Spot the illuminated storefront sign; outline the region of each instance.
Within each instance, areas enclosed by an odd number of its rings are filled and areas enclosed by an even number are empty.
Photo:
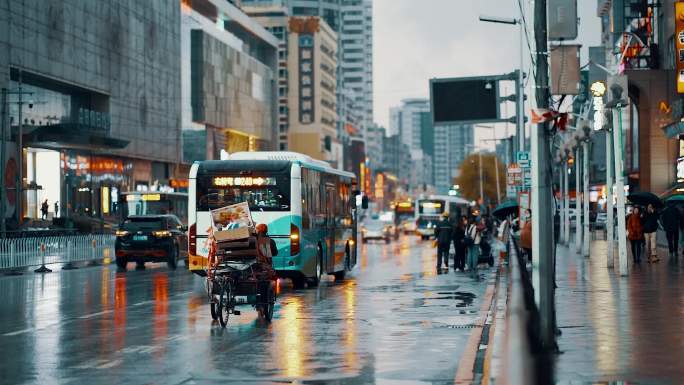
[[[677,76],[677,92],[681,94],[684,93],[684,2],[675,2],[675,56],[675,65]]]
[[[160,201],[161,199],[161,195],[159,194],[129,194],[131,195],[126,195],[126,201]]]

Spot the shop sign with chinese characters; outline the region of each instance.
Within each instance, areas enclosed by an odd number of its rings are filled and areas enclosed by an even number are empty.
[[[676,2],[675,7],[675,66],[677,73],[677,92],[681,94],[684,93],[684,2]]]

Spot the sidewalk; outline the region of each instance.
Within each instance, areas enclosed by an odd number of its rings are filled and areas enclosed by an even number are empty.
[[[556,302],[557,324],[562,333],[557,340],[561,353],[556,357],[556,384],[590,384],[600,382],[617,382],[645,384],[684,384],[684,258],[674,262],[668,258],[666,250],[660,249],[661,262],[653,265],[643,262],[638,266],[633,266],[629,254],[630,268],[629,277],[620,277],[615,270],[606,268],[606,240],[592,241],[590,258],[580,257],[571,249],[559,245],[557,255],[557,277]]]

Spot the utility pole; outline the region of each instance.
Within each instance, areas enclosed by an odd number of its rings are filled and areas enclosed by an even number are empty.
[[[607,267],[610,268],[614,267],[614,230],[613,195],[612,158],[612,132],[608,130],[605,131],[606,151],[606,198],[607,202],[606,209],[606,229],[607,251]]]
[[[559,207],[563,207],[563,201],[565,192],[564,189],[564,177],[563,168],[564,162],[562,158],[558,166],[559,183],[558,187],[560,192],[560,196]],[[560,220],[559,227],[560,225],[559,238],[559,243],[564,245],[565,241],[564,222],[565,212],[561,209],[559,210],[560,216]]]
[[[580,188],[581,162],[580,153],[581,149],[578,144],[576,148],[575,161],[576,187],[575,186],[576,195],[575,216],[576,220],[575,231],[576,231],[575,238],[575,252],[579,254],[582,249],[582,225],[581,219],[582,199],[582,195],[580,192]]]
[[[589,140],[589,136],[587,135],[582,144],[583,158],[583,230],[582,255],[585,257],[589,257],[590,253],[590,229],[589,206],[590,202],[589,195],[589,151],[590,145]]]
[[[480,197],[483,203],[484,203],[483,181],[482,157],[482,153],[481,150],[478,150],[478,159],[479,177],[479,181]]]
[[[2,119],[0,123],[1,132],[0,145],[0,235],[3,239],[6,235],[6,195],[5,175],[6,155],[6,128],[8,120],[8,91],[6,88],[2,88],[2,95],[1,99],[2,107],[2,111],[1,115]]]
[[[19,69],[18,80],[18,119],[17,148],[17,169],[16,176],[17,174],[15,201],[15,210],[17,217],[17,223],[21,226],[23,218],[23,142],[22,138],[23,134],[23,102],[22,75],[22,71]]]
[[[550,172],[550,146],[551,140],[548,130],[548,123],[533,125],[532,142],[532,213],[533,269],[538,271],[538,283],[533,281],[540,317],[540,333],[542,345],[547,349],[556,349],[555,334],[555,312],[554,305],[555,299],[554,286],[555,278],[553,232],[552,182]],[[547,9],[546,0],[537,0],[534,4],[534,18],[536,69],[536,100],[538,108],[548,108],[550,96],[548,74]]]
[[[622,166],[623,159],[621,138],[622,134],[621,100],[618,100],[616,106],[617,113],[618,127],[613,129],[613,135],[615,174],[615,187],[617,191],[617,208],[618,230],[619,271],[621,276],[628,276],[628,268],[626,244],[625,211],[625,201],[624,178]]]
[[[563,174],[565,175],[564,182],[564,188],[565,194],[563,200],[563,211],[565,212],[564,221],[564,234],[565,244],[568,245],[570,244],[570,236],[569,203],[569,169],[568,160],[571,153],[567,152],[565,158],[563,165]]]

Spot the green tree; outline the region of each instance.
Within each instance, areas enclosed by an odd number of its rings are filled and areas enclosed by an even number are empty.
[[[499,177],[499,190],[501,195],[498,201],[504,198],[506,191],[506,168],[498,159],[494,154],[482,154],[481,160],[482,160],[483,197],[485,202],[497,203],[496,171],[495,167],[498,167]],[[460,167],[460,172],[456,180],[460,188],[461,196],[469,200],[478,200],[480,196],[480,158],[478,154],[474,153],[465,158]]]

